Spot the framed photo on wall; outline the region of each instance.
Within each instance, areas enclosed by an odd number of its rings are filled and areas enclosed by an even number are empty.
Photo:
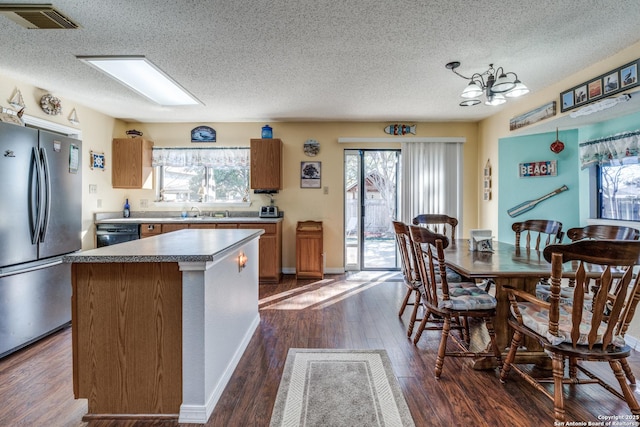
[[[640,58],[634,61],[617,68],[595,78],[587,81],[560,93],[561,107],[561,113],[596,101],[626,90],[639,85],[638,78],[638,69],[640,62]]]
[[[305,162],[304,160],[301,164],[301,188],[321,188],[321,162]]]

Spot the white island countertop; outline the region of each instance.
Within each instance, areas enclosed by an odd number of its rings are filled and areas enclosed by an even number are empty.
[[[71,263],[134,263],[157,262],[205,262],[217,260],[247,242],[264,233],[263,229],[186,229],[154,236],[110,246],[82,251],[64,256],[62,262]]]

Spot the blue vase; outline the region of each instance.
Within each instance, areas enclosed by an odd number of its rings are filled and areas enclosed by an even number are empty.
[[[261,134],[263,139],[271,139],[273,136],[272,129],[268,124],[263,127],[262,128],[262,134]]]

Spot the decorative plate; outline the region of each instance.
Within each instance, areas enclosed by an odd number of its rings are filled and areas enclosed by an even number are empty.
[[[313,139],[309,139],[304,143],[303,147],[304,153],[308,156],[312,157],[316,156],[319,152],[320,148],[320,145],[318,141]]]
[[[216,131],[212,128],[208,126],[199,126],[191,130],[191,142],[216,142]]]
[[[46,94],[41,98],[40,102],[42,110],[47,114],[52,115],[58,115],[62,113],[62,109],[61,102],[58,98],[55,97],[50,94]]]

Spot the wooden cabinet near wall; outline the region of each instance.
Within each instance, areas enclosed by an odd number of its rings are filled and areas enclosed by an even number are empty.
[[[322,222],[318,221],[302,221],[297,223],[296,232],[296,277],[303,279],[322,279],[324,271],[323,240],[323,229]]]
[[[138,138],[117,138],[112,140],[112,184],[113,188],[152,188],[151,176],[152,172],[152,151],[153,142],[145,139],[137,137]]]
[[[140,238],[143,238],[158,235],[162,233],[162,224],[158,223],[142,223],[140,226]]]
[[[277,283],[281,281],[282,259],[282,222],[268,224],[246,223],[238,223],[238,229],[262,229],[266,232],[259,237],[259,281],[265,283]]]
[[[250,172],[251,188],[265,190],[278,190],[282,188],[282,176],[281,172],[282,162],[282,141],[279,139],[251,139],[250,144],[251,167]]]

